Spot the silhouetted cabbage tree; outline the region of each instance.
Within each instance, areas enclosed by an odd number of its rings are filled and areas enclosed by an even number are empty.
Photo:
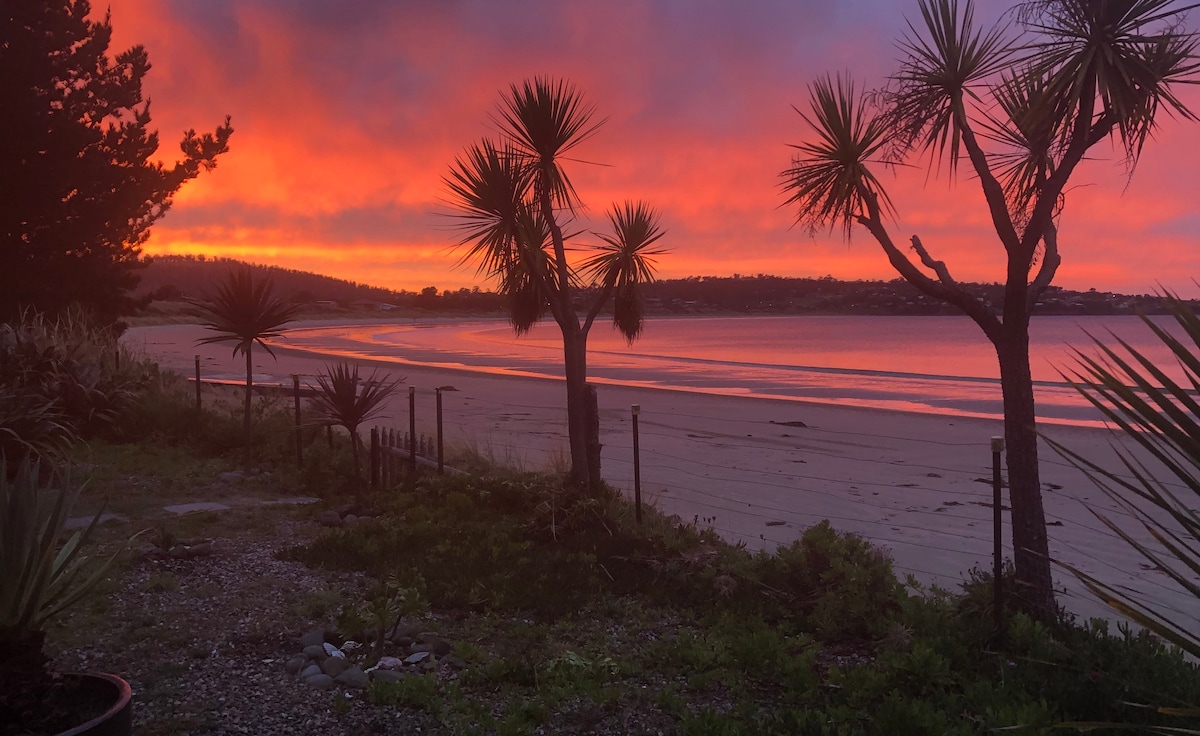
[[[563,341],[572,477],[597,489],[601,483],[598,434],[587,384],[587,337],[597,316],[611,302],[614,326],[631,342],[641,333],[643,321],[641,286],[653,279],[653,258],[665,252],[655,246],[664,233],[657,210],[642,202],[615,203],[608,215],[611,232],[598,235],[600,244],[567,246],[580,232],[572,230],[582,204],[564,166],[575,148],[592,136],[602,123],[594,120],[594,110],[573,85],[561,80],[538,78],[513,86],[502,96],[495,118],[499,136],[472,145],[454,161],[446,181],[466,252],[463,260],[474,263],[481,274],[496,281],[515,332],[522,335],[549,312],[560,329]],[[568,261],[568,251],[583,253],[578,263]]]
[[[1077,368],[1063,376],[1119,429],[1127,441],[1141,447],[1155,462],[1146,464],[1129,451],[1129,446],[1114,442],[1113,450],[1124,470],[1118,473],[1051,441],[1052,446],[1084,473],[1142,528],[1143,536],[1093,509],[1092,513],[1156,569],[1163,573],[1194,600],[1190,617],[1135,599],[1124,591],[1071,566],[1061,563],[1111,608],[1200,659],[1200,397],[1200,320],[1187,303],[1168,293],[1167,303],[1183,338],[1179,338],[1146,316],[1142,321],[1171,352],[1183,377],[1177,380],[1124,340],[1114,338],[1117,348],[1093,337],[1100,354],[1095,356],[1076,350]]]
[[[1053,593],[1039,474],[1035,410],[1029,358],[1029,319],[1034,304],[1053,279],[1061,261],[1056,220],[1065,205],[1068,186],[1079,164],[1106,140],[1119,142],[1131,173],[1162,112],[1194,121],[1195,116],[1176,95],[1177,84],[1195,81],[1197,37],[1183,26],[1180,13],[1191,6],[1170,0],[1039,0],[1019,3],[1000,26],[985,31],[976,26],[971,2],[920,0],[921,19],[900,42],[902,59],[886,90],[867,96],[845,77],[823,77],[811,83],[809,107],[799,113],[812,129],[815,137],[797,146],[792,166],[780,174],[799,223],[813,229],[862,226],[872,235],[898,273],[921,291],[957,307],[979,325],[997,352],[1002,386],[1016,573],[1028,604],[1048,616],[1053,610]],[[895,210],[876,172],[889,164],[908,163],[928,154],[928,165],[954,174],[965,155],[1006,261],[1004,303],[991,305],[974,297],[955,280],[949,267],[915,234],[906,248],[894,241],[889,226]]]
[[[359,471],[359,457],[361,445],[358,428],[362,423],[378,416],[384,410],[386,401],[404,380],[403,378],[389,380],[386,376],[379,376],[377,369],[364,379],[360,379],[358,365],[342,362],[326,367],[325,372],[317,376],[318,387],[312,400],[319,418],[345,428],[350,435],[353,459],[356,475]]]
[[[233,343],[233,355],[245,354],[246,376],[244,406],[244,431],[248,442],[250,437],[253,382],[252,347],[256,342],[274,358],[274,353],[265,341],[281,335],[283,326],[294,319],[299,309],[297,305],[276,295],[270,277],[256,277],[252,270],[244,268],[230,271],[211,298],[193,302],[194,309],[203,326],[217,334],[198,340],[196,344]]]

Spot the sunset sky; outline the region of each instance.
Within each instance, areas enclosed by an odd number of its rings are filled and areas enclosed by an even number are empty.
[[[145,82],[163,159],[174,159],[184,129],[211,130],[229,113],[235,129],[230,151],[215,170],[184,186],[167,216],[156,225],[146,253],[202,253],[310,270],[390,288],[489,286],[457,259],[441,181],[456,153],[494,130],[488,121],[503,88],[539,74],[576,82],[607,123],[579,154],[571,174],[588,208],[583,227],[603,228],[603,213],[613,201],[644,198],[662,211],[671,253],[660,260],[659,276],[765,274],[850,278],[894,278],[882,252],[864,230],[847,243],[838,232],[813,237],[793,224],[778,183],[795,144],[811,135],[791,105],[804,106],[808,81],[825,72],[848,71],[868,86],[880,86],[894,67],[905,15],[917,14],[917,2],[882,0],[615,0],[595,3],[586,0],[111,0],[115,52],[138,42],[147,47],[153,67]],[[1161,284],[1194,296],[1200,272],[1200,125],[1165,118],[1128,187],[1125,166],[1106,143],[1075,176],[1059,231],[1063,260],[1056,283],[1068,288],[1146,293]],[[925,177],[924,168],[883,176],[901,216],[892,233],[901,242],[914,233],[963,280],[1001,281],[1001,250],[986,218],[976,182],[964,173],[957,182]],[[994,20],[1009,4],[982,2],[980,16]],[[1193,109],[1200,110],[1200,88],[1182,90]]]

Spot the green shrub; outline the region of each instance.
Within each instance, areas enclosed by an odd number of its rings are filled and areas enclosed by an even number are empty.
[[[905,593],[893,571],[890,561],[884,553],[857,535],[838,533],[825,520],[808,529],[794,544],[780,547],[774,555],[760,554],[757,559],[761,583],[784,595],[804,618],[807,628],[827,639],[858,638],[877,639],[887,632],[890,622],[898,616]]]

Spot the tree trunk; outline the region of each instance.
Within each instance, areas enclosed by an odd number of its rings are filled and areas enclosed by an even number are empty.
[[[1022,599],[1022,608],[1044,620],[1052,619],[1055,609],[1046,527],[1040,481],[1034,398],[1030,366],[1027,326],[1005,323],[1001,340],[995,345],[1001,373],[1014,558],[1018,597]]]
[[[564,329],[563,334],[565,377],[567,386],[568,431],[571,459],[570,478],[572,482],[582,485],[588,482],[587,422],[588,414],[588,402],[586,378],[586,339],[582,334]]]
[[[246,381],[244,403],[244,437],[247,448],[249,448],[251,441],[251,420],[252,398],[252,365],[251,348],[248,344],[245,351],[246,361]]]

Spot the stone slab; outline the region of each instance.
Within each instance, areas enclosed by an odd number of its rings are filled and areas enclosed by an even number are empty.
[[[206,511],[222,511],[229,510],[231,507],[227,505],[213,502],[196,502],[192,503],[173,505],[164,507],[164,511],[180,515],[197,512]]]

